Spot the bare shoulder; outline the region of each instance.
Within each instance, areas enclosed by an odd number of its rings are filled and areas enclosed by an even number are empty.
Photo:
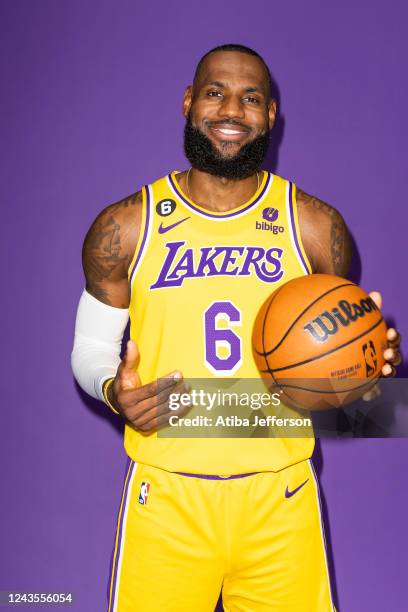
[[[352,255],[351,239],[344,219],[337,209],[317,197],[297,188],[296,194],[297,206],[302,241],[314,272],[328,273],[346,277],[348,273]]]
[[[299,218],[306,223],[312,223],[315,228],[317,223],[322,222],[330,223],[331,222],[344,223],[344,219],[337,209],[315,196],[309,194],[297,186],[296,195],[297,207]]]
[[[92,224],[86,235],[83,246],[82,259],[87,291],[99,300],[110,305],[123,308],[127,307],[129,302],[129,292],[127,274],[136,246],[140,229],[142,210],[142,192],[139,191],[103,209]]]

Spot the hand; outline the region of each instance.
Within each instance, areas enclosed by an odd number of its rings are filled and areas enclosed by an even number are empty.
[[[160,379],[143,386],[136,368],[138,356],[137,344],[133,341],[129,340],[126,353],[117,371],[116,377],[108,390],[108,398],[112,405],[118,410],[120,414],[138,430],[144,433],[150,433],[166,425],[172,415],[180,415],[186,413],[190,407],[183,406],[175,410],[170,410],[168,404],[169,394],[174,393],[188,393],[189,387],[184,383],[181,372],[177,371],[171,373]]]
[[[402,361],[401,353],[399,349],[401,338],[398,332],[393,328],[389,328],[387,331],[387,336],[388,346],[384,352],[384,358],[386,362],[382,368],[382,376],[387,378],[395,376],[396,372],[396,368]],[[381,394],[380,388],[377,383],[373,388],[363,395],[362,399],[366,401],[373,400]],[[382,303],[382,295],[378,292],[374,291],[369,294],[380,310],[381,309]]]

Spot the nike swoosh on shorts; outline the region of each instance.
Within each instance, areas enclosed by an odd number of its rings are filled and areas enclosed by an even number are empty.
[[[303,482],[303,483],[293,490],[291,491],[289,491],[288,486],[286,487],[285,496],[286,498],[290,498],[292,496],[297,492],[307,483],[309,479]]]

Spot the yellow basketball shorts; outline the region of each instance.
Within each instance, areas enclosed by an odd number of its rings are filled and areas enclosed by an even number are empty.
[[[130,461],[126,476],[118,520],[109,590],[109,612],[213,612],[221,590],[225,612],[326,612],[335,610],[332,602],[317,481],[310,461],[304,461],[279,472],[266,472],[226,479],[218,479],[181,475]]]

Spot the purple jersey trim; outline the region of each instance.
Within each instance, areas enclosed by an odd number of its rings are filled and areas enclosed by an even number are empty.
[[[133,285],[133,278],[137,267],[145,247],[148,232],[150,223],[150,217],[151,213],[150,208],[150,195],[148,186],[145,186],[146,200],[146,211],[145,224],[143,232],[143,236],[137,256],[132,269],[129,282],[131,288]]]
[[[125,482],[123,496],[123,500],[121,504],[121,510],[118,529],[119,529],[119,535],[116,550],[116,557],[114,566],[112,569],[112,576],[109,587],[112,583],[112,588],[109,592],[109,598],[110,596],[108,612],[113,612],[116,594],[117,576],[120,556],[123,530],[123,521],[126,510],[128,494],[129,492],[129,483],[131,482],[132,476],[135,466],[135,462],[129,459],[129,465]],[[115,557],[115,545],[113,555]],[[116,539],[116,533],[115,535],[115,541]]]
[[[193,477],[202,479],[215,480],[227,480],[247,477],[258,473],[259,472],[246,473],[242,474],[238,474],[224,477],[216,475],[198,474],[191,473],[175,472],[177,474],[189,477]]]
[[[264,186],[258,196],[244,208],[238,211],[233,212],[225,214],[213,214],[205,211],[191,203],[183,194],[177,186],[176,182],[170,174],[168,175],[168,179],[173,189],[181,200],[191,209],[198,213],[210,218],[221,219],[226,219],[230,218],[235,217],[245,212],[256,205],[263,196],[268,188],[270,184],[271,180],[271,174],[267,171],[267,177]]]
[[[297,234],[295,221],[294,217],[293,202],[293,186],[292,182],[289,182],[289,201],[290,217],[293,235],[296,247],[300,258],[305,270],[306,274],[310,274],[309,267],[306,262],[303,255],[299,242]]]

